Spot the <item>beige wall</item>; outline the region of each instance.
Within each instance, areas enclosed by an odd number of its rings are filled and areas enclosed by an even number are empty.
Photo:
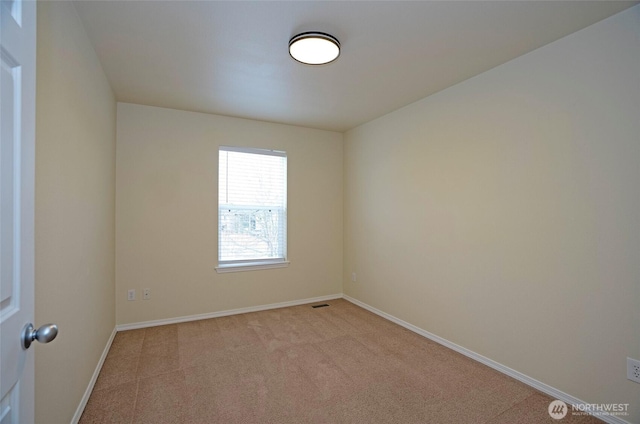
[[[345,136],[345,234],[344,293],[587,402],[631,404],[630,422],[640,422],[640,385],[626,380],[626,356],[640,359],[640,136],[640,5],[423,100],[347,132]],[[357,282],[351,282],[351,272],[357,272]]]
[[[115,325],[114,283],[115,223],[115,141],[116,107],[114,96],[71,2],[38,2],[37,67],[36,176],[35,243],[35,288],[36,324],[52,322],[59,324],[60,332],[56,340],[47,346],[36,346],[36,385],[35,389],[36,419],[37,423],[69,423],[75,413]]]
[[[117,323],[123,324],[193,315],[341,293],[342,253],[342,134],[330,132],[242,119],[119,103],[117,120],[116,297]],[[218,149],[220,144],[285,150],[288,155],[288,253],[291,265],[287,268],[220,274],[213,269],[217,264],[217,171]],[[127,289],[137,289],[137,301],[127,301]],[[151,288],[151,300],[141,300],[142,288]]]

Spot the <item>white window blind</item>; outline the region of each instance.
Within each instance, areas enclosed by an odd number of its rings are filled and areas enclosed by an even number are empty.
[[[219,267],[255,265],[274,263],[282,263],[286,261],[287,219],[287,152],[246,148],[228,147],[219,148],[219,213],[218,218],[219,246],[218,253]]]

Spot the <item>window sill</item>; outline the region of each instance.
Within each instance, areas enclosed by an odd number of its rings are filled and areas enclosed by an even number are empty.
[[[290,261],[283,261],[281,262],[251,262],[240,264],[236,264],[220,265],[215,268],[217,273],[222,273],[239,272],[246,271],[263,270],[277,268],[284,268],[289,266]]]

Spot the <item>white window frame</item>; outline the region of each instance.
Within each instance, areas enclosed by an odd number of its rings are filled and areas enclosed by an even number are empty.
[[[215,268],[217,273],[224,273],[244,271],[263,270],[268,269],[288,267],[289,263],[287,256],[287,248],[288,242],[287,235],[288,219],[285,218],[285,224],[282,230],[284,232],[283,237],[284,241],[283,258],[270,258],[251,260],[220,260],[220,199],[217,200],[218,205],[217,210],[218,216],[217,220],[218,242],[218,266]],[[219,146],[218,153],[224,151],[257,154],[282,157],[287,158],[288,161],[287,155],[285,151],[231,146]],[[287,187],[288,171],[285,167],[285,192],[284,213],[286,218],[287,212]],[[219,171],[218,171],[218,184],[220,180]]]

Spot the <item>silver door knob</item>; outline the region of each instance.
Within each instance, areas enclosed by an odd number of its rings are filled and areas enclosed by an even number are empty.
[[[48,343],[55,339],[58,333],[58,329],[57,325],[53,324],[47,324],[42,326],[35,331],[32,323],[28,323],[24,328],[21,335],[22,345],[25,350],[29,348],[33,341],[36,340],[41,343]]]

